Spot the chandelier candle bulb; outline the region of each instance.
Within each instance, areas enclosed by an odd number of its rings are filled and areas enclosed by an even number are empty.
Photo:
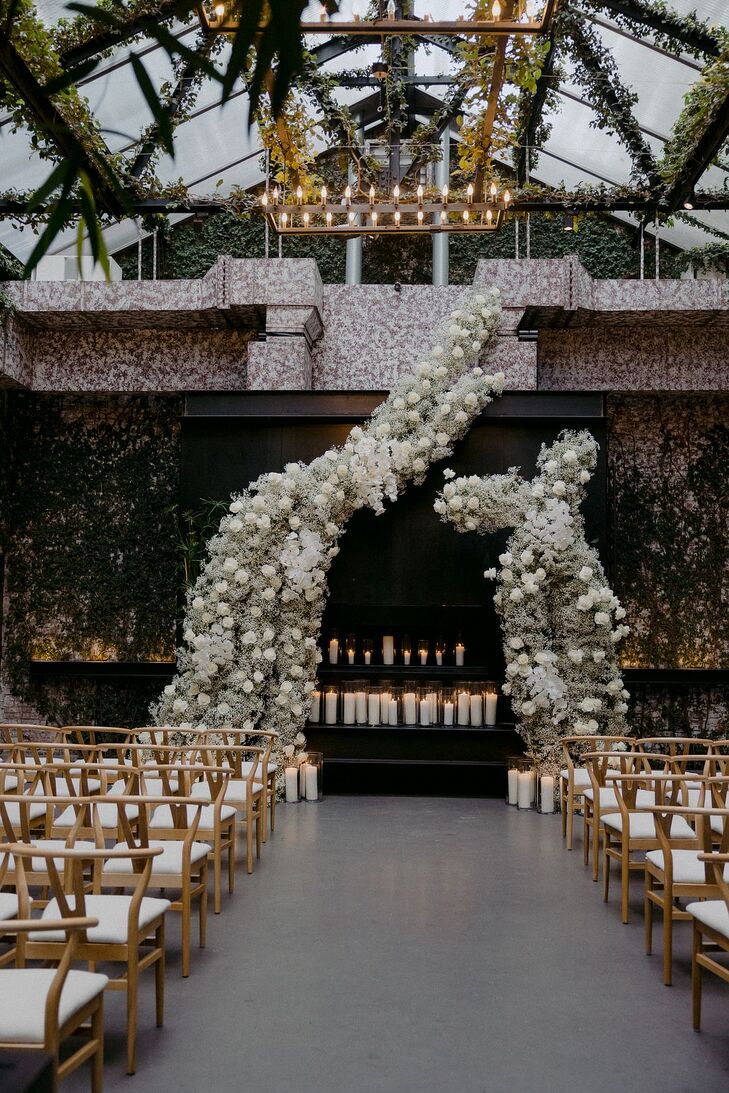
[[[510,203],[511,199],[510,191],[508,189],[504,192],[504,197],[503,197],[505,208]]]
[[[303,200],[303,188],[299,185],[296,192],[297,200],[297,204],[301,207]]]
[[[419,184],[416,191],[418,203],[422,204],[424,193],[424,189],[422,185],[423,184]]]
[[[372,227],[377,227],[378,215],[377,213],[374,209],[371,214],[371,221]]]
[[[555,781],[553,776],[545,774],[541,776],[540,783],[540,796],[541,812],[547,814],[555,812],[554,791]]]
[[[285,768],[285,798],[287,803],[297,803],[299,798],[298,789],[298,768],[294,766]]]
[[[275,205],[278,205],[279,199],[279,190],[278,186],[275,186],[273,192],[273,200]]]
[[[265,209],[268,205],[269,199],[267,191],[266,193],[265,191],[261,198],[261,204]]]
[[[489,190],[491,197],[496,197],[498,190],[496,183],[492,181]]]
[[[417,221],[419,225],[423,225],[423,219],[424,215],[422,209],[419,209],[417,213]]]
[[[337,724],[338,693],[338,690],[329,690],[325,696],[325,723],[329,725]]]
[[[385,635],[383,638],[383,663],[386,665],[394,665],[394,636],[390,635]]]
[[[396,184],[393,191],[393,196],[396,206],[399,202],[400,196],[400,190],[399,185]]]
[[[491,209],[490,208],[486,210],[486,215],[487,225],[491,225],[493,218],[493,213]]]
[[[416,694],[412,691],[406,691],[403,696],[403,720],[406,725],[415,725],[417,720]]]
[[[306,228],[308,228],[310,223],[310,216],[309,212],[304,212],[303,215],[303,223]]]
[[[455,660],[456,666],[460,667],[464,666],[465,654],[465,648],[464,644],[459,642],[455,647]]]
[[[332,221],[332,213],[327,211],[326,216],[326,221],[327,227],[331,227]]]
[[[472,183],[469,183],[467,187],[467,199],[470,205],[473,200],[474,188]]]
[[[322,186],[320,191],[321,203],[322,207],[326,207],[327,197],[327,190],[326,186]]]
[[[369,191],[369,199],[370,205],[374,205],[376,195],[375,190],[372,184]]]
[[[502,12],[501,5],[499,0],[494,0],[492,7],[492,16],[495,21],[498,21],[501,17]]]
[[[498,692],[487,691],[484,696],[485,714],[485,725],[492,726],[496,725],[497,716]]]
[[[345,202],[348,207],[351,202],[352,191],[351,190],[351,186],[347,185],[344,192],[345,196]]]
[[[355,213],[351,211],[348,214],[348,221],[350,225],[353,225],[355,221]]]
[[[286,212],[282,212],[280,220],[281,226],[284,230],[287,226],[288,222],[288,215]]]
[[[470,696],[467,691],[462,690],[458,692],[457,707],[457,720],[459,725],[466,726],[469,724],[470,707]]]
[[[396,210],[394,214],[394,221],[397,227],[400,227],[401,215],[399,210]]]
[[[442,203],[447,206],[449,189],[447,184],[442,187]]]
[[[447,223],[447,214],[445,210],[441,210],[440,215],[440,220],[441,224],[443,224]]]

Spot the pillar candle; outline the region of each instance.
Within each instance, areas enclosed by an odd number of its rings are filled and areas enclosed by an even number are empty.
[[[311,703],[310,720],[317,723],[320,719],[321,713],[321,692],[317,690],[312,692],[311,697]]]
[[[365,651],[363,655],[364,655],[364,661],[365,665],[370,665],[371,663],[371,652],[369,651]]]
[[[403,651],[403,664],[409,667],[411,658],[411,653],[408,649],[408,651]]]
[[[427,696],[430,707],[430,714],[431,724],[436,724],[438,720],[438,696],[436,692],[430,692]]]
[[[415,725],[417,720],[416,711],[416,696],[414,692],[406,692],[403,697],[403,720],[406,725]]]
[[[519,809],[530,809],[532,800],[531,792],[532,772],[528,771],[518,771],[517,797],[517,801]]]
[[[483,722],[483,703],[481,694],[470,695],[470,714],[471,724],[480,726]]]
[[[532,768],[530,775],[530,797],[532,805],[537,803],[537,792],[538,788],[537,781],[537,774],[536,770]]]
[[[438,651],[436,651],[436,662],[438,666],[442,666],[443,662],[443,656],[442,652]]]
[[[307,759],[308,757],[306,753],[301,753],[299,757],[299,765],[298,769],[299,783],[299,797],[304,800],[306,791],[305,782]]]
[[[338,691],[328,691],[325,696],[325,724],[336,724],[337,717]]]
[[[285,768],[285,798],[287,803],[294,803],[298,801],[298,771],[297,767],[293,766]]]
[[[541,811],[544,813],[553,813],[555,808],[554,797],[554,777],[551,775],[541,775],[540,785],[541,799]]]
[[[465,646],[461,643],[457,643],[455,649],[456,666],[464,666]]]
[[[453,725],[454,713],[454,703],[451,701],[446,701],[443,706],[443,723],[446,725]]]
[[[335,638],[330,640],[329,645],[329,663],[332,665],[336,665],[338,661],[339,647],[338,639]]]
[[[390,725],[397,725],[398,721],[397,712],[397,699],[390,699],[389,704],[388,716],[388,720]]]
[[[390,635],[385,635],[383,638],[383,663],[386,665],[394,665],[394,636]]]
[[[350,725],[355,723],[355,696],[354,692],[346,692],[345,690],[343,697],[343,723]]]
[[[510,768],[507,773],[508,791],[508,801],[509,805],[516,805],[518,802],[518,772],[517,768]]]
[[[356,720],[358,724],[365,724],[367,721],[367,693],[364,691],[359,691],[355,693],[356,707]]]
[[[313,764],[306,764],[305,771],[306,801],[317,801],[319,796],[318,791],[318,777],[317,766]]]
[[[470,699],[470,695],[466,692],[460,692],[458,695],[458,700],[457,704],[458,710],[458,715],[457,719],[459,725],[469,725]]]
[[[355,659],[355,652],[352,648],[347,651],[348,659],[348,663],[353,666]]]
[[[380,693],[380,722],[387,725],[389,718],[390,702],[392,697],[390,692],[384,691]]]
[[[425,666],[427,663],[427,657],[428,655],[426,650],[419,652],[420,662],[421,666]]]
[[[368,697],[368,720],[370,725],[376,725],[380,723],[380,694],[376,693],[370,693]]]
[[[496,725],[497,715],[498,693],[487,692],[485,696],[485,724],[491,726]]]
[[[430,725],[430,701],[426,698],[421,700],[420,701],[420,724],[424,726]]]

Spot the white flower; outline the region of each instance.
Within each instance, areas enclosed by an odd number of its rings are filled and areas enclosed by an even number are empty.
[[[562,456],[562,461],[566,464],[573,464],[577,463],[578,459],[577,453],[572,448],[566,450]]]
[[[455,477],[455,472],[448,468],[443,470],[443,475],[445,479],[451,479]]]
[[[579,575],[580,580],[586,583],[590,581],[593,575],[593,569],[587,566],[583,566],[580,570]]]
[[[510,566],[513,561],[512,553],[506,552],[499,555],[499,561],[502,566]]]
[[[223,566],[224,571],[227,572],[234,573],[238,568],[238,562],[233,557],[229,557],[225,559]]]
[[[495,579],[497,575],[497,570],[493,567],[485,570],[484,573],[484,579]]]
[[[568,649],[567,655],[570,660],[577,665],[582,664],[584,657],[584,653],[582,649]]]
[[[524,594],[520,588],[514,588],[510,593],[510,599],[515,602],[518,602],[522,600]]]
[[[177,698],[173,703],[172,709],[176,713],[180,713],[185,711],[188,707],[188,703],[186,699]]]
[[[523,647],[524,643],[521,637],[517,636],[512,636],[509,640],[508,644],[512,649],[517,650]]]
[[[608,613],[604,612],[597,612],[594,616],[595,625],[600,626],[605,626],[610,625],[610,617]]]
[[[591,475],[588,471],[583,469],[579,473],[579,482],[584,485],[590,481]]]
[[[592,654],[593,660],[597,663],[602,662],[605,658],[606,654],[604,650],[595,650]]]
[[[164,686],[164,694],[170,696],[174,695],[176,692],[176,683],[172,683]]]
[[[210,704],[211,700],[209,695],[204,692],[200,692],[197,696],[197,701],[198,705],[202,707],[206,707]]]
[[[615,619],[620,620],[626,617],[626,613],[625,609],[621,606],[617,606],[615,609]]]
[[[560,497],[564,496],[566,492],[566,484],[560,480],[556,480],[552,487],[552,491],[555,496]]]
[[[502,580],[506,583],[512,583],[514,578],[512,570],[508,568],[504,568],[501,573]]]
[[[193,599],[192,604],[193,608],[197,610],[201,610],[204,606],[204,600],[201,596],[197,596]]]

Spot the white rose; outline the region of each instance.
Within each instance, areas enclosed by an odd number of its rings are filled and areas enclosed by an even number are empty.
[[[234,577],[237,583],[241,584],[245,584],[248,580],[248,574],[246,570],[242,568],[236,570]]]
[[[234,573],[238,568],[238,562],[233,557],[229,557],[225,559],[223,566],[224,571],[227,572]]]
[[[594,616],[595,625],[600,626],[610,625],[610,617],[608,613],[604,612],[597,612]]]
[[[176,692],[176,684],[172,683],[165,686],[164,689],[164,694],[170,696],[174,695]]]
[[[515,636],[509,639],[509,646],[513,649],[517,650],[523,647],[524,643],[521,637]]]
[[[174,701],[172,709],[176,713],[180,713],[185,711],[188,707],[188,701],[179,698]]]
[[[484,571],[484,579],[495,579],[497,575],[497,570],[493,567]]]
[[[554,473],[557,469],[557,464],[555,460],[548,460],[544,465],[544,469],[550,474]]]
[[[582,663],[584,656],[584,652],[579,649],[570,649],[567,653],[568,658],[574,663],[578,665]]]
[[[583,566],[579,573],[579,579],[584,582],[589,582],[593,575],[593,569],[587,566]]]
[[[211,700],[209,695],[204,692],[200,692],[197,696],[197,701],[198,705],[202,707],[206,707],[209,705]]]
[[[301,520],[296,516],[292,516],[289,520],[289,526],[294,530],[299,529],[301,525]]]
[[[522,590],[518,588],[514,588],[510,594],[510,599],[514,602],[520,602],[523,598],[523,594]]]
[[[501,575],[502,579],[505,583],[509,583],[513,582],[513,574],[512,570],[508,568],[503,568]]]
[[[591,477],[590,473],[586,470],[582,469],[579,474],[579,482],[584,485],[588,483]]]
[[[499,555],[499,561],[502,566],[510,566],[514,558],[510,552],[506,552]]]
[[[276,653],[273,648],[269,647],[263,651],[263,657],[271,662],[275,661],[276,657]]]
[[[562,461],[566,464],[574,464],[578,461],[578,457],[576,452],[572,449],[567,449],[562,456]]]
[[[605,658],[606,654],[604,650],[597,650],[592,653],[593,660],[597,663],[602,662]]]
[[[566,486],[564,482],[558,479],[552,486],[552,491],[555,496],[560,497],[564,496],[566,492]]]
[[[201,610],[204,606],[204,599],[200,596],[196,596],[193,600],[192,605],[194,609]]]

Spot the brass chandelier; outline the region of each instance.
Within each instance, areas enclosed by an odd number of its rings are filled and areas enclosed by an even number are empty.
[[[481,199],[477,199],[474,185],[469,182],[464,194],[453,194],[445,184],[439,193],[427,192],[420,184],[414,193],[404,194],[397,184],[388,196],[378,196],[373,185],[367,194],[354,192],[349,184],[340,199],[332,199],[326,186],[322,186],[316,202],[309,202],[300,185],[294,194],[284,194],[278,186],[264,192],[260,200],[260,206],[271,229],[281,235],[337,235],[341,236],[399,234],[431,234],[445,232],[488,232],[498,230],[510,205],[511,195],[508,189],[500,193],[494,181],[484,187]]]
[[[322,3],[319,21],[300,23],[302,34],[327,34],[384,37],[415,35],[423,38],[444,35],[505,37],[515,35],[536,35],[546,33],[551,25],[557,0],[493,0],[489,19],[478,19],[463,15],[456,19],[440,20],[427,13],[424,17],[399,16],[396,4],[391,0],[380,4],[381,14],[375,18],[365,18],[360,15],[361,5],[353,0],[351,18],[339,20],[330,16]],[[211,33],[233,34],[238,30],[240,23],[240,11],[243,0],[202,0],[198,5],[198,13],[202,28]]]

